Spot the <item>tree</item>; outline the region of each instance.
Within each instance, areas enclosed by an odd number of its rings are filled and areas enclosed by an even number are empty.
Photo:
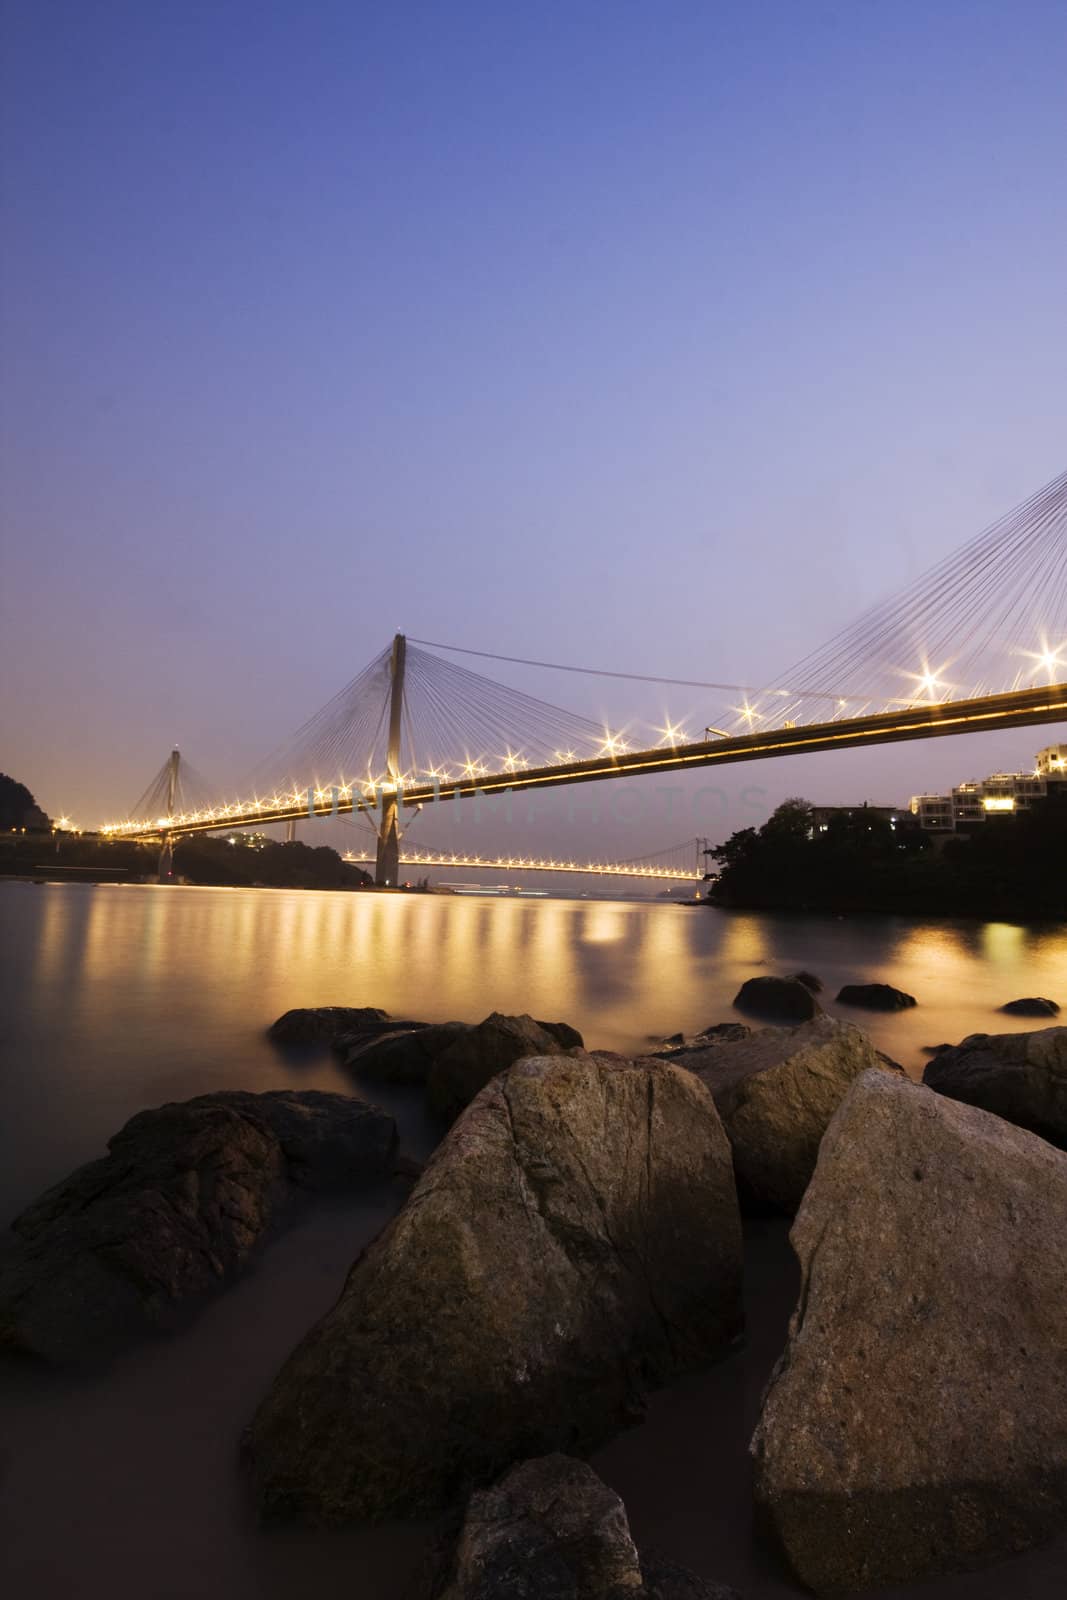
[[[0,772],[0,828],[7,830],[30,825],[27,821],[27,813],[36,809],[36,804],[33,794],[22,784]],[[44,826],[48,827],[48,820],[45,816]]]

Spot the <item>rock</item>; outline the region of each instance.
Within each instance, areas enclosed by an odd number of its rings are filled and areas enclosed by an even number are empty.
[[[541,1020],[537,1020],[537,1026],[554,1038],[564,1050],[580,1049],[584,1048],[584,1038],[580,1031],[565,1022],[556,1022]]]
[[[1061,1149],[1067,1150],[1067,1026],[1000,1035],[975,1034],[964,1039],[960,1045],[943,1048],[925,1067],[922,1081],[940,1094],[980,1108],[1041,1136]]]
[[[479,1024],[466,1030],[433,1060],[426,1081],[430,1109],[444,1117],[453,1119],[493,1077],[525,1056],[544,1056],[562,1053],[568,1048],[552,1033],[528,1015],[510,1016],[494,1012]]]
[[[389,1175],[397,1146],[394,1119],[364,1101],[330,1093],[281,1091],[269,1093],[218,1093],[140,1113],[109,1141],[109,1155],[76,1170],[15,1219],[12,1238],[0,1261],[0,1343],[59,1363],[104,1355],[135,1334],[174,1326],[182,1306],[239,1272],[262,1237],[299,1190],[341,1190]]]
[[[734,1008],[768,1020],[801,1022],[812,1019],[820,1009],[810,990],[794,978],[757,977],[745,981],[733,1002]]]
[[[439,1600],[738,1600],[735,1591],[708,1582],[666,1560],[642,1558],[634,1546],[623,1501],[583,1462],[559,1453],[522,1462],[487,1490],[472,1495],[443,1580],[432,1591]]]
[[[647,1053],[648,1057],[669,1059],[675,1064],[692,1069],[704,1062],[708,1050],[720,1044],[732,1042],[750,1037],[752,1030],[745,1025],[737,1023],[723,1023],[708,1028],[696,1035],[686,1035],[679,1033],[657,1042],[657,1047]]]
[[[297,1008],[287,1011],[269,1027],[268,1036],[278,1043],[300,1043],[329,1042],[342,1033],[368,1023],[382,1023],[388,1019],[388,1013],[376,1007],[353,1007],[327,1006],[314,1008]]]
[[[623,1503],[585,1463],[558,1453],[520,1462],[491,1487],[471,1496],[444,1587],[436,1591],[442,1600],[584,1600],[638,1600],[643,1588],[639,1555],[631,1536]]]
[[[1060,1011],[1060,1006],[1055,1002],[1046,998],[1034,997],[1013,1000],[998,1008],[1005,1014],[1034,1017],[1057,1016]]]
[[[1067,1157],[1033,1135],[894,1075],[873,1070],[858,1079],[825,1134],[818,1165],[790,1236],[802,1268],[802,1286],[787,1345],[766,1392],[752,1448],[758,1514],[804,1585],[819,1592],[904,1583],[996,1561],[1051,1536],[1067,1517],[1067,1321],[1063,1313],[1067,1277]]]
[[[372,1020],[347,1026],[330,1040],[330,1046],[334,1054],[345,1060],[351,1053],[376,1040],[392,1034],[410,1034],[427,1029],[431,1025],[424,1021],[409,1019],[388,1019],[380,1021]]]
[[[889,985],[877,983],[862,985],[846,985],[841,988],[836,998],[838,1003],[871,1010],[884,1011],[894,1011],[914,1007],[917,1003],[914,997]]]
[[[471,1024],[448,1022],[400,1032],[386,1032],[374,1038],[354,1043],[344,1056],[345,1065],[358,1073],[377,1080],[405,1083],[425,1083],[432,1064],[439,1055],[460,1037],[471,1031]]]
[[[640,1600],[741,1600],[739,1593],[731,1587],[702,1578],[669,1560],[642,1555],[643,1590],[639,1591]]]
[[[795,1212],[813,1174],[825,1129],[856,1078],[871,1068],[902,1071],[875,1049],[868,1037],[852,1024],[823,1015],[792,1029],[763,1029],[742,1042],[718,1045],[703,1052],[699,1063],[692,1054],[685,1061],[711,1090],[731,1144],[740,1195],[746,1210]]]
[[[705,1028],[699,1036],[701,1040],[712,1042],[735,1042],[750,1037],[752,1030],[744,1024],[732,1022],[724,1022]]]
[[[403,1210],[357,1261],[335,1306],[286,1362],[248,1430],[246,1446],[265,1513],[326,1523],[431,1513],[521,1457],[563,1449],[585,1451],[640,1414],[648,1387],[710,1362],[733,1343],[741,1328],[739,1223],[728,1144],[710,1096],[696,1078],[665,1063],[625,1063],[559,1056],[524,1060],[486,1086],[439,1146]]]
[[[820,993],[824,985],[819,977],[805,970],[801,970],[792,975],[794,981],[801,983],[813,993]]]

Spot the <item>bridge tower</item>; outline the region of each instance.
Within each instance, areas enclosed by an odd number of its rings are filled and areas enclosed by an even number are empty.
[[[174,747],[167,762],[166,817],[171,820],[175,813],[176,802],[179,794],[180,752],[179,747]],[[171,882],[173,875],[173,833],[168,830],[163,836],[158,869],[158,882],[163,883]]]
[[[390,662],[391,687],[386,781],[381,793],[375,880],[378,886],[397,887],[399,875],[399,832],[398,823],[401,770],[401,739],[406,649],[406,638],[398,632],[394,638]]]

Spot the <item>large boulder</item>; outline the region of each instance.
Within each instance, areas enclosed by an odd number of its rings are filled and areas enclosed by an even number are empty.
[[[696,1071],[711,1091],[731,1143],[739,1191],[746,1210],[796,1212],[816,1166],[821,1140],[832,1118],[856,1078],[869,1069],[901,1070],[876,1050],[866,1035],[853,1025],[822,1015],[793,1029],[764,1029],[737,1043],[726,1043],[671,1057]]]
[[[639,1554],[631,1537],[624,1505],[587,1464],[559,1452],[522,1462],[509,1470],[496,1484],[471,1496],[443,1587],[435,1589],[441,1600],[540,1600],[544,1597],[589,1600],[637,1600],[643,1586]]]
[[[287,1011],[274,1021],[268,1030],[268,1036],[277,1043],[290,1044],[306,1044],[332,1041],[339,1035],[356,1030],[368,1024],[383,1023],[388,1020],[388,1012],[376,1007],[356,1007],[327,1006],[312,1008],[295,1008]]]
[[[807,970],[803,969],[791,975],[794,980],[802,984],[815,994],[820,993],[823,987],[822,980],[816,975]]]
[[[702,1577],[666,1558],[644,1553],[642,1557],[643,1588],[639,1592],[640,1600],[743,1600],[734,1588]]]
[[[584,1049],[584,1038],[580,1031],[569,1024],[565,1022],[535,1019],[538,1027],[552,1036],[564,1050]]]
[[[945,1047],[926,1065],[922,1081],[940,1094],[978,1107],[1040,1135],[1060,1148],[1067,1150],[1067,1026],[1026,1032],[997,1035],[978,1034],[967,1037],[960,1045]]]
[[[737,1600],[736,1592],[708,1582],[666,1561],[643,1562],[633,1541],[622,1501],[584,1462],[558,1453],[521,1462],[490,1488],[473,1494],[443,1577],[433,1587],[434,1600]]]
[[[428,1102],[432,1110],[447,1119],[456,1116],[494,1076],[524,1057],[562,1054],[571,1048],[581,1048],[581,1035],[570,1029],[579,1042],[577,1047],[564,1043],[555,1030],[565,1025],[540,1023],[528,1015],[507,1015],[494,1012],[480,1023],[464,1031],[433,1059],[426,1079]]]
[[[816,1591],[859,1590],[977,1567],[1037,1543],[1062,1527],[1067,1511],[1067,1325],[1063,1310],[1067,1274],[1067,1157],[1033,1135],[892,1074],[871,1070],[856,1082],[825,1134],[816,1172],[791,1232],[803,1279],[787,1345],[769,1384],[752,1446],[759,1520],[779,1544],[801,1583]]]
[[[397,1145],[394,1119],[362,1100],[315,1091],[254,1094],[236,1091],[212,1094],[138,1114],[109,1141],[109,1155],[76,1170],[15,1219],[12,1238],[0,1257],[0,1344],[59,1362],[99,1357],[138,1333],[174,1326],[183,1306],[241,1270],[259,1241],[300,1191],[349,1189],[390,1173]]]
[[[431,1065],[440,1054],[459,1038],[471,1030],[471,1025],[459,1022],[447,1022],[414,1029],[384,1032],[369,1038],[354,1041],[344,1054],[344,1065],[358,1074],[382,1081],[425,1084]]]
[[[917,1003],[914,997],[889,985],[880,983],[844,985],[839,991],[836,998],[838,1003],[869,1010],[888,1012],[914,1007]]]
[[[820,1007],[811,990],[800,979],[760,976],[745,981],[732,1003],[736,1009],[768,1021],[800,1022],[809,1020],[819,1013]]]
[[[641,1413],[646,1388],[709,1362],[729,1347],[741,1331],[741,1238],[728,1143],[710,1095],[694,1076],[669,1065],[558,1057],[525,1059],[486,1086],[441,1143],[402,1211],[356,1262],[337,1304],[294,1350],[247,1431],[247,1447],[265,1514],[329,1523],[432,1512],[518,1458],[556,1450],[586,1450]]]
[[[1041,997],[1027,997],[1011,1001],[998,1008],[1005,1014],[1032,1017],[1047,1017],[1059,1015],[1060,1010],[1059,1004],[1049,999]]]
[[[742,1023],[720,1023],[706,1028],[699,1033],[690,1035],[679,1033],[654,1041],[654,1048],[646,1053],[656,1057],[668,1057],[680,1065],[690,1065],[690,1057],[702,1062],[706,1050],[716,1045],[733,1042],[750,1037],[752,1029]]]

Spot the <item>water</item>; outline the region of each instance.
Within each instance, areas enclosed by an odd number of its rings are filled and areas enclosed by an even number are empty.
[[[327,1052],[294,1060],[268,1044],[264,1027],[290,1005],[379,1004],[397,1015],[474,1020],[495,1009],[570,1021],[592,1045],[634,1051],[656,1036],[734,1017],[730,1003],[744,977],[805,967],[820,974],[830,997],[844,981],[885,980],[918,996],[916,1010],[886,1017],[850,1014],[917,1077],[927,1044],[1029,1024],[994,1014],[1002,1002],[1029,993],[1067,1000],[1067,928],[731,914],[652,903],[492,900],[278,891],[5,883],[0,888],[3,1117],[0,1121],[0,1213],[7,1217],[76,1164],[100,1154],[108,1136],[141,1107],[222,1087],[354,1087]],[[349,1204],[322,1208],[271,1246],[256,1272],[218,1299],[181,1336],[143,1346],[109,1371],[90,1378],[46,1374],[9,1362],[0,1369],[5,1420],[0,1448],[0,1583],[13,1596],[237,1600],[304,1593],[400,1600],[420,1562],[425,1530],[413,1527],[324,1535],[257,1530],[235,1460],[239,1432],[287,1351],[337,1295],[349,1262],[396,1208],[398,1191],[386,1189]],[[655,1398],[648,1422],[610,1443],[594,1464],[625,1497],[637,1537],[760,1600],[798,1592],[749,1544],[745,1450],[765,1377],[783,1341],[796,1281],[783,1226],[763,1223],[747,1233],[749,1347],[715,1370]],[[1061,1546],[1025,1557],[987,1578],[966,1577],[921,1589],[954,1600],[1001,1596],[1009,1583],[1018,1600],[1067,1592],[1067,1554]],[[435,1138],[414,1095],[395,1094],[407,1150],[424,1156]]]

